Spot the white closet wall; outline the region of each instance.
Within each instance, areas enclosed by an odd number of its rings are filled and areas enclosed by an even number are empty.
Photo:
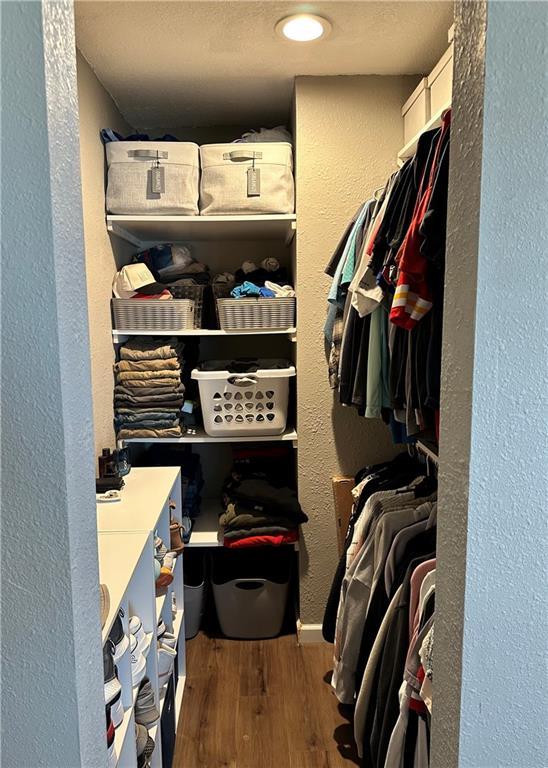
[[[295,94],[297,209],[298,232],[297,239],[298,332],[297,359],[298,382],[297,423],[299,434],[299,498],[310,522],[302,528],[304,541],[301,551],[300,617],[304,625],[321,624],[327,594],[338,559],[331,479],[336,474],[353,474],[365,464],[390,458],[395,452],[388,429],[380,420],[361,419],[353,409],[333,404],[333,394],[329,386],[323,332],[330,281],[324,273],[324,269],[347,223],[357,208],[396,168],[396,156],[403,143],[402,106],[421,77],[413,76],[297,77]]]
[[[105,227],[105,165],[103,145],[99,133],[102,128],[110,127],[123,134],[132,133],[132,128],[121,116],[113,100],[100,83],[86,60],[77,51],[77,77],[79,106],[81,171],[90,341],[95,451],[96,456],[103,447],[116,447],[113,426],[112,397],[113,384],[112,369],[115,354],[112,347],[110,304],[112,279],[118,264],[124,263],[133,249],[117,238],[110,238]]]

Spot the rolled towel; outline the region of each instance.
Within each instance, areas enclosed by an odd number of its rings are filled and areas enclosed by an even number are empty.
[[[255,263],[251,261],[244,261],[241,267],[242,271],[246,274],[248,274],[257,270],[257,267]]]
[[[265,281],[265,288],[271,290],[277,298],[286,298],[295,297],[295,291],[291,286],[287,285],[281,286],[277,284],[270,281]]]
[[[263,260],[260,265],[262,268],[269,272],[275,272],[280,269],[280,263],[276,258],[272,257],[268,257]]]

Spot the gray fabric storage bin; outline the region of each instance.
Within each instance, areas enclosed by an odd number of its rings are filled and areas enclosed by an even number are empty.
[[[288,596],[290,578],[292,546],[267,552],[264,547],[250,552],[228,551],[224,557],[213,559],[212,574],[212,587],[217,615],[222,632],[226,637],[240,639],[265,639],[278,636],[282,628]]]
[[[195,586],[184,583],[185,629],[185,640],[191,639],[197,635],[200,628],[203,613],[206,587],[204,580],[201,584]]]
[[[197,635],[199,631],[204,610],[206,591],[205,554],[197,550],[190,549],[185,551],[183,562],[184,582],[185,633],[185,640],[190,639]]]

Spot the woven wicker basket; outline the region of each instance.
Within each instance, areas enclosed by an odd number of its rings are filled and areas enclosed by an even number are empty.
[[[187,299],[174,299],[170,301],[152,300],[118,299],[112,299],[112,304],[114,323],[114,329],[121,331],[180,331],[194,328],[194,320],[195,308],[194,301]]]

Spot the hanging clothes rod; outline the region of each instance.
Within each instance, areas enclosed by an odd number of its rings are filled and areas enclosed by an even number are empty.
[[[439,463],[439,457],[437,453],[431,448],[421,441],[417,441],[415,444],[417,451],[421,453],[434,463],[437,466]]]

